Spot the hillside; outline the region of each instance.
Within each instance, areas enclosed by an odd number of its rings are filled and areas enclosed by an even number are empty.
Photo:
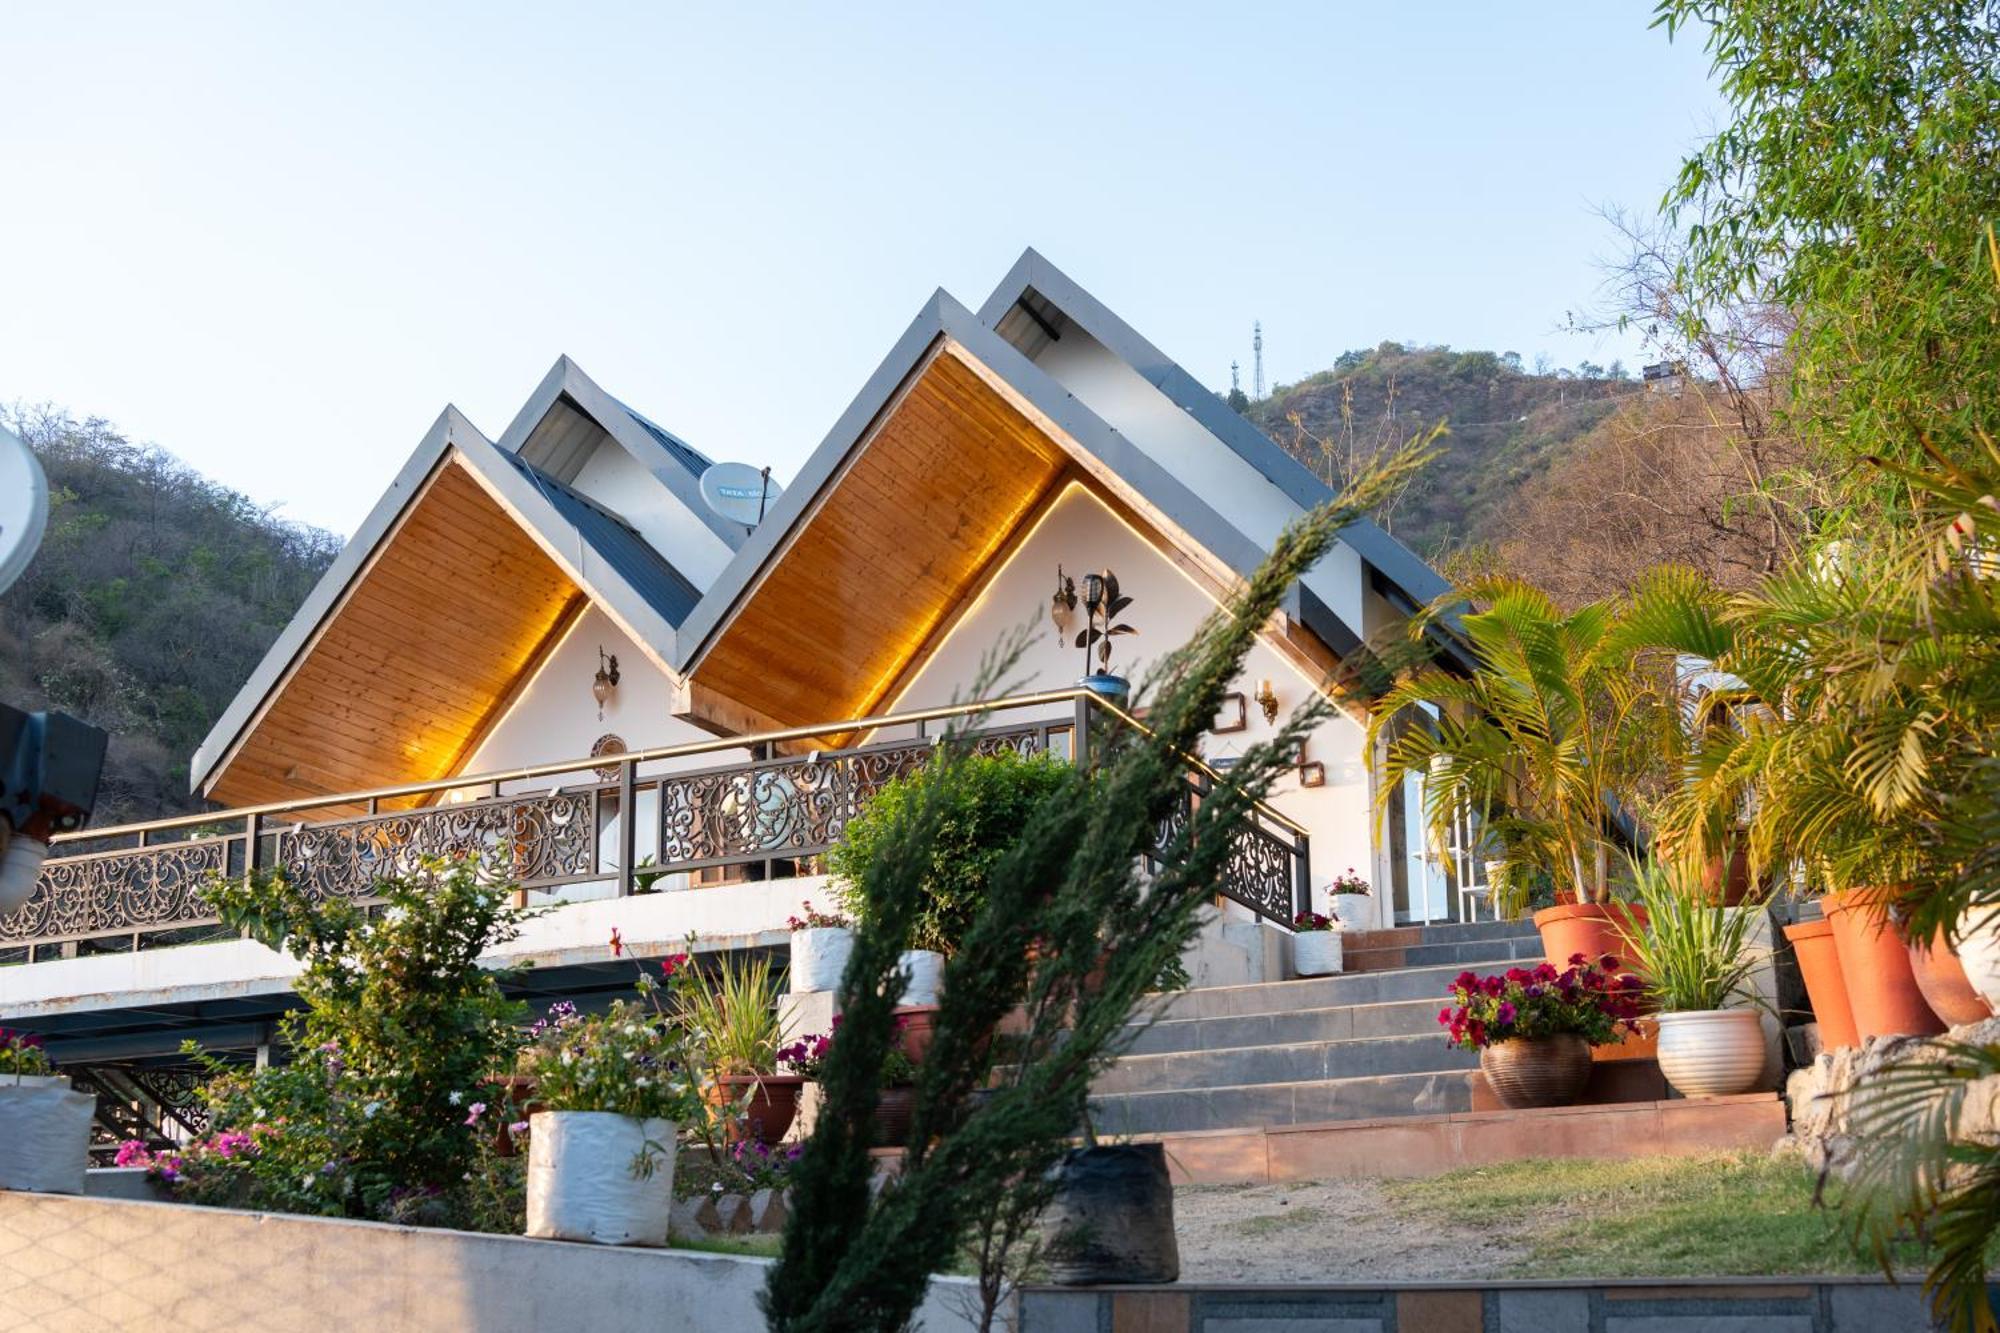
[[[0,603],[0,699],[29,709],[60,708],[107,730],[112,738],[94,823],[103,824],[197,809],[186,790],[189,755],[340,548],[332,534],[276,520],[245,497],[204,478],[160,449],[133,445],[106,423],[44,409],[10,414],[6,423],[32,445],[48,476],[52,497],[49,526],[40,554]]]
[[[1547,472],[1578,442],[1641,390],[1617,365],[1607,369],[1585,363],[1578,371],[1530,371],[1512,354],[1411,347],[1387,341],[1374,349],[1344,353],[1331,369],[1274,390],[1265,400],[1238,405],[1252,421],[1321,476],[1336,483],[1357,464],[1442,422],[1449,426],[1438,457],[1386,517],[1386,526],[1421,553],[1432,556],[1451,546],[1497,541],[1505,505],[1525,484]]]

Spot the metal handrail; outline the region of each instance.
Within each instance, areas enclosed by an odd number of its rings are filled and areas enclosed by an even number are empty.
[[[234,820],[390,800],[592,770],[610,763],[632,766],[707,753],[773,745],[855,731],[867,731],[1001,711],[1063,703],[1099,707],[1115,718],[1149,735],[1154,733],[1139,719],[1089,689],[1076,687],[988,701],[868,716],[606,755],[589,756],[493,772],[465,775],[237,807],[163,819],[59,833],[50,838],[51,845],[143,835]],[[1303,826],[1260,800],[1258,809],[1296,835],[1308,832]],[[1185,755],[1186,760],[1218,782],[1223,776],[1195,755]]]

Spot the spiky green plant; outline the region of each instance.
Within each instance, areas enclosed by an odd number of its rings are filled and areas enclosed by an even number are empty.
[[[787,1035],[778,1009],[779,989],[767,956],[723,956],[712,970],[703,971],[695,983],[678,992],[675,1018],[696,1035],[710,1070],[717,1075],[769,1074],[777,1069],[777,1053]]]
[[[1617,921],[1630,967],[1644,978],[1646,993],[1665,1012],[1715,1011],[1751,997],[1749,981],[1768,955],[1752,947],[1751,936],[1762,907],[1752,902],[1727,907],[1704,900],[1698,877],[1673,863],[1650,859],[1633,862],[1631,870],[1634,898],[1645,910],[1644,925],[1623,918]]]
[[[1092,725],[1084,769],[1039,803],[988,874],[984,899],[947,967],[933,1041],[919,1074],[909,1145],[895,1181],[871,1198],[868,1130],[900,980],[897,961],[922,907],[922,873],[952,801],[967,747],[954,737],[941,744],[929,782],[888,821],[856,882],[868,903],[842,987],[843,1024],[822,1076],[822,1112],[795,1172],[793,1210],[763,1299],[769,1324],[780,1330],[890,1330],[905,1327],[929,1283],[975,1230],[990,1241],[1048,1199],[1048,1171],[1081,1123],[1091,1082],[1140,1030],[1129,1022],[1153,980],[1185,949],[1218,890],[1255,806],[1332,704],[1318,694],[1280,727],[1270,743],[1252,747],[1188,808],[1189,759],[1255,640],[1291,586],[1327,552],[1339,531],[1403,481],[1425,455],[1412,447],[1290,527],[1242,590],[1206,622],[1141,691],[1150,704],[1145,727]],[[993,1031],[1016,1008],[1026,1027],[996,1078]],[[985,686],[1006,675],[1019,643],[981,672]],[[1157,873],[1139,869],[1150,853]]]

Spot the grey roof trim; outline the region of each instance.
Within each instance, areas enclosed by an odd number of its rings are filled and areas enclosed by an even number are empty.
[[[486,438],[455,406],[447,406],[196,750],[190,761],[190,789],[198,793],[226,758],[420,492],[453,450],[555,549],[557,561],[588,595],[601,603],[668,662],[673,660],[676,631],[672,613],[685,611],[693,600],[693,585],[634,534],[623,543],[608,526],[615,520],[593,504],[582,525],[565,515],[517,459]],[[649,571],[637,563],[632,544],[651,552],[665,573]]]
[[[1262,562],[1263,550],[1141,449],[1113,428],[942,289],[933,294],[758,527],[682,625],[676,669],[687,672],[846,463],[871,426],[940,337],[956,342],[1199,544],[1246,577]]]
[[[1030,289],[1041,294],[1088,334],[1129,365],[1252,466],[1302,509],[1321,503],[1332,495],[1330,489],[1306,468],[1033,248],[1027,249],[979,310],[980,321],[993,327]],[[1362,519],[1342,531],[1341,538],[1421,606],[1450,591],[1450,584],[1421,558],[1371,520]]]
[[[498,439],[497,448],[516,454],[558,398],[566,396],[673,494],[685,510],[733,551],[743,544],[744,531],[713,512],[699,495],[699,469],[690,466],[696,459],[706,466],[706,457],[672,434],[643,417],[596,384],[569,356],[560,356]]]

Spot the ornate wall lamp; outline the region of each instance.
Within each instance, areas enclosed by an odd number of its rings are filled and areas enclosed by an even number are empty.
[[[1253,696],[1265,717],[1268,724],[1274,724],[1280,708],[1280,702],[1275,692],[1272,681],[1268,678],[1260,678]]]
[[[618,660],[615,655],[607,655],[600,644],[599,650],[600,665],[594,676],[591,692],[598,706],[599,721],[603,719],[603,708],[619,684],[620,676]]]

